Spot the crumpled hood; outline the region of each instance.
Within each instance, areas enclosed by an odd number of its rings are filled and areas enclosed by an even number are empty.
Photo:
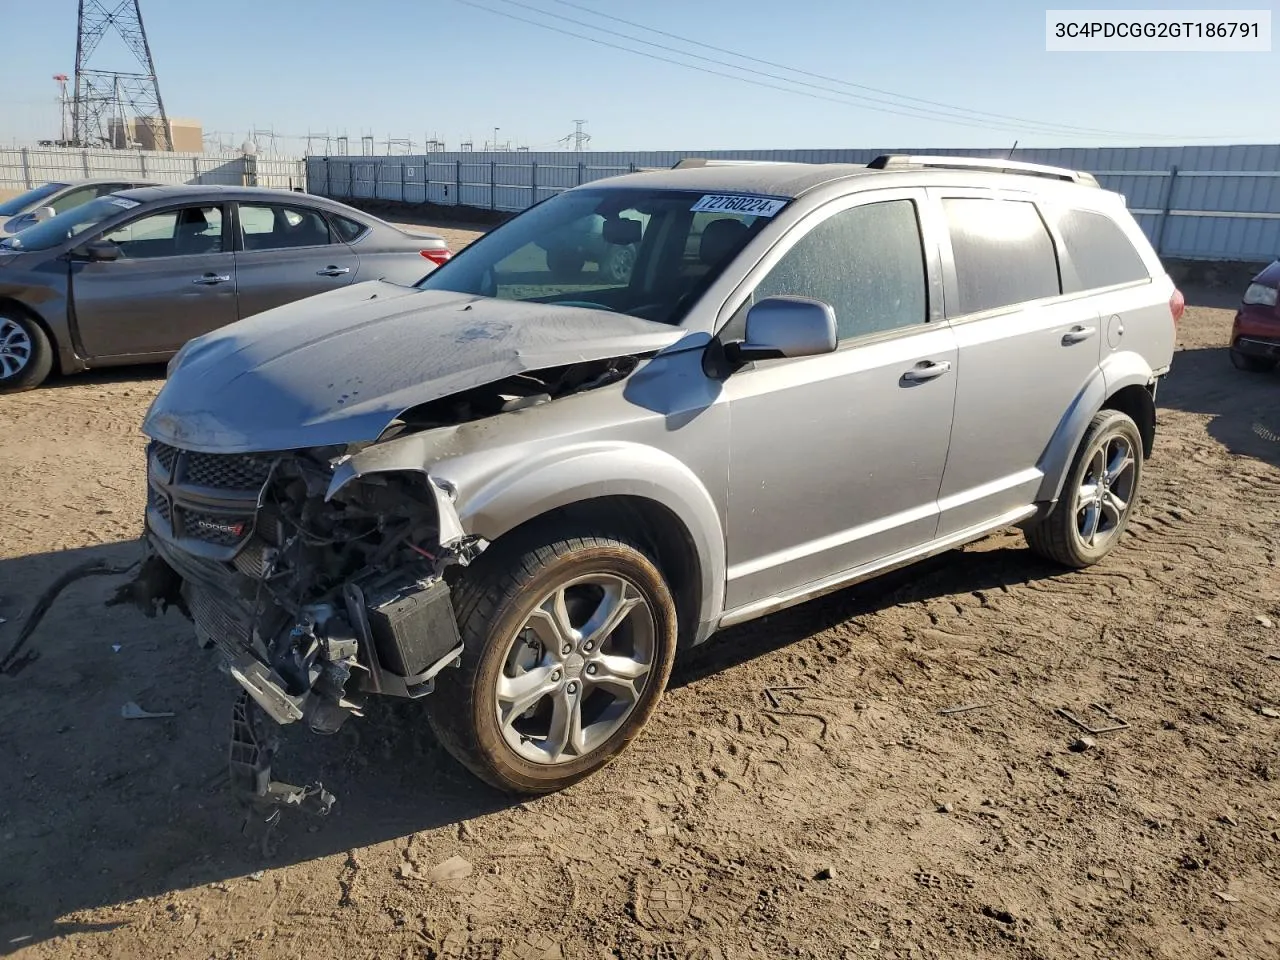
[[[333,291],[259,314],[191,341],[145,417],[143,432],[164,443],[204,452],[225,453],[295,449],[373,440],[407,408],[525,372],[567,364],[657,351],[681,339],[682,329],[610,312],[488,299],[444,291],[427,291],[374,280]]]

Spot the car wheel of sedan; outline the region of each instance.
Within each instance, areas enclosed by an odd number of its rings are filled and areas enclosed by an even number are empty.
[[[11,307],[0,306],[0,393],[9,393],[34,388],[44,381],[52,370],[53,359],[51,343],[42,328],[26,314]]]
[[[1098,563],[1111,552],[1122,535],[1138,499],[1143,465],[1143,445],[1137,424],[1123,412],[1103,409],[1094,417],[1077,450],[1058,502],[1048,516],[1025,532],[1028,543],[1035,552],[1062,565],[1079,569]]]
[[[1266,358],[1250,356],[1232,348],[1229,352],[1232,364],[1239,370],[1256,373],[1267,372],[1274,369],[1277,365],[1277,361]]]
[[[652,558],[626,538],[585,534],[565,537],[562,525],[557,533],[507,544],[497,542],[466,570],[455,591],[456,610],[465,645],[459,674],[450,672],[437,678],[437,691],[426,700],[431,725],[447,750],[479,777],[499,789],[521,793],[546,793],[567,787],[605,766],[639,733],[658,704],[668,679],[676,648],[677,618],[671,592]]]
[[[611,250],[600,267],[601,271],[610,282],[622,284],[629,280],[636,260],[636,250],[634,246],[617,246]]]

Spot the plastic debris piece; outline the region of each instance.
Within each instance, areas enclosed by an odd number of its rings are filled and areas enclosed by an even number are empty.
[[[174,712],[152,712],[145,710],[136,703],[132,701],[125,703],[121,710],[121,716],[126,719],[166,718],[175,716]]]

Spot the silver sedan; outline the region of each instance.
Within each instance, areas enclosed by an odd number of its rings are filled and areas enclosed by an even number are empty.
[[[186,185],[151,187],[120,191],[94,199],[0,241],[0,393],[36,387],[53,371],[71,373],[92,368],[164,361],[188,340],[251,315],[362,280],[379,278],[411,286],[452,256],[445,241],[437,235],[408,233],[373,216],[330,200],[296,192],[249,188]]]

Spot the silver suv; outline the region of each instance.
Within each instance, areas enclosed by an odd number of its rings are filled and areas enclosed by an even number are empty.
[[[177,604],[241,686],[232,753],[241,782],[262,800],[328,796],[270,783],[257,713],[331,734],[373,696],[424,698],[425,712],[443,745],[484,781],[515,792],[547,792],[580,780],[619,754],[655,710],[678,652],[735,625],[1018,524],[1035,552],[1074,569],[1098,562],[1114,548],[1137,502],[1144,461],[1154,443],[1156,382],[1169,368],[1183,300],[1120,198],[1081,173],[994,161],[888,156],[867,165],[714,165],[622,176],[557,194],[493,231],[412,288],[370,281],[269,311],[189,342],[148,414],[147,563],[121,595],[150,611]],[[602,242],[635,249],[625,276],[590,265],[547,264],[545,240],[590,215],[602,217]]]

